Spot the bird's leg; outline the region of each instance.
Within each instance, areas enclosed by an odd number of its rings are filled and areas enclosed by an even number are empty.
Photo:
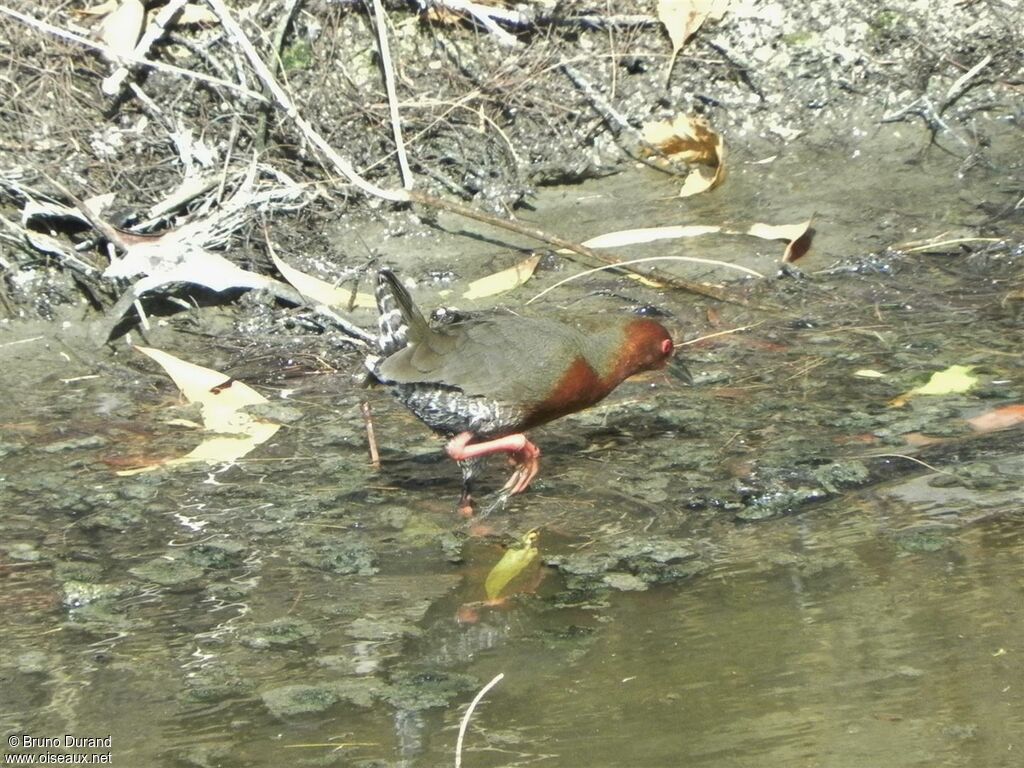
[[[469,459],[465,460],[456,460],[459,466],[463,477],[461,496],[458,503],[457,510],[463,517],[472,517],[476,509],[476,505],[472,496],[472,491],[473,481],[475,477],[476,471],[480,464],[480,459]]]
[[[496,453],[507,453],[517,468],[501,491],[509,496],[524,492],[539,471],[540,450],[521,433],[510,435],[485,442],[473,443],[474,434],[470,432],[462,432],[450,440],[445,449],[450,457],[460,463],[472,459],[478,459]]]

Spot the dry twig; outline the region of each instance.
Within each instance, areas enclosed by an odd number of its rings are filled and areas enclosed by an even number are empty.
[[[161,62],[138,57],[134,54],[122,54],[107,46],[85,38],[70,31],[45,22],[2,5],[0,5],[0,13],[15,19],[26,25],[56,37],[99,51],[112,59],[123,63],[134,64],[181,76],[225,88],[246,98],[259,101],[266,101],[263,95],[226,80]]]

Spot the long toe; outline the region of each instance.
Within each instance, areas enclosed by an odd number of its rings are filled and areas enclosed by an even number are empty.
[[[493,500],[479,513],[478,517],[481,518],[485,517],[496,511],[504,511],[512,494],[512,493],[504,488],[495,494]]]
[[[508,490],[511,495],[519,494],[526,490],[539,472],[539,451],[529,452],[524,451],[516,454],[517,462],[517,468],[510,478],[503,490]]]

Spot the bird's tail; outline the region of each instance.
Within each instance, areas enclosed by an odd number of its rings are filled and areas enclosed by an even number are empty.
[[[406,289],[389,269],[380,269],[378,275],[375,297],[379,312],[379,345],[382,356],[386,357],[414,342],[421,340],[429,333],[429,326]]]

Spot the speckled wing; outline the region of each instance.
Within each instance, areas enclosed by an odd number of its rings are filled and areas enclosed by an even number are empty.
[[[475,318],[469,322],[437,329],[425,339],[390,356],[379,366],[379,376],[386,382],[410,384],[438,384],[459,389],[468,395],[482,397],[504,404],[520,407],[543,401],[581,351],[585,340],[578,331],[557,321],[508,315],[485,319]]]

